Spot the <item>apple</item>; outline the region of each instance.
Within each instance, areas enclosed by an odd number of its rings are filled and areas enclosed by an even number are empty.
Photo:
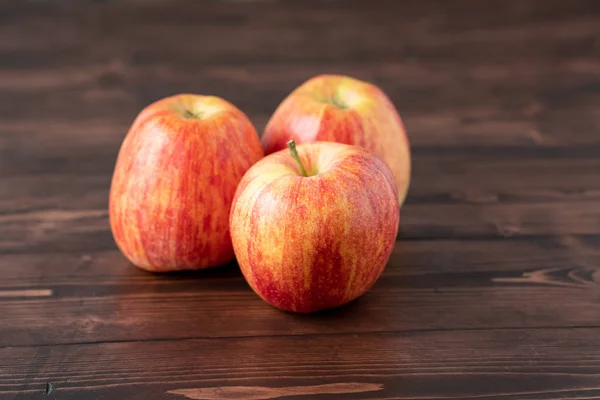
[[[288,141],[294,139],[298,144],[319,141],[330,141],[360,146],[371,151],[386,161],[392,170],[398,190],[398,197],[400,206],[404,202],[410,181],[411,164],[409,144],[403,123],[394,106],[384,92],[374,85],[349,77],[337,75],[321,75],[307,81],[293,91],[278,107],[266,126],[261,142],[266,155],[285,148]]]
[[[162,99],[148,106],[138,115],[122,143],[115,166],[109,197],[110,224],[115,241],[122,252],[132,263],[143,269],[157,272],[208,268],[228,262],[234,257],[229,231],[229,213],[237,185],[246,171],[264,155],[255,129],[245,114],[233,105],[219,97],[184,94]]]
[[[296,148],[294,141],[290,141],[290,148],[267,156],[249,169],[240,182],[233,201],[230,219],[230,229],[235,254],[242,273],[253,290],[267,302],[283,310],[306,313],[339,306],[364,294],[376,281],[384,269],[395,243],[399,220],[397,189],[390,169],[383,160],[363,148],[330,142],[320,142],[301,145]]]

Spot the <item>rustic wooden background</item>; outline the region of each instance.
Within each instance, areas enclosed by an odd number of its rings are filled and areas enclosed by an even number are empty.
[[[593,0],[323,1],[223,1],[0,1],[0,399],[264,399],[281,397],[312,399],[600,399],[600,2]],[[139,109],[158,98],[183,91],[219,95],[245,110],[260,131],[283,96],[304,80],[319,73],[343,73],[377,83],[390,95],[404,118],[413,147],[414,171],[410,195],[401,212],[401,233],[386,272],[370,293],[346,307],[310,316],[282,313],[265,304],[249,289],[235,264],[205,272],[158,276],[133,268],[116,249],[107,224],[107,197],[113,165],[122,138]]]

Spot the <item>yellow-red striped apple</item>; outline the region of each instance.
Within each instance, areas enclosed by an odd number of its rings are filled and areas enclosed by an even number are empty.
[[[117,160],[111,186],[109,204],[110,223],[114,238],[121,251],[132,263],[143,269],[157,272],[208,268],[228,262],[234,257],[229,231],[229,215],[231,204],[237,185],[249,167],[264,156],[257,133],[245,114],[227,101],[217,97],[184,94],[165,98],[146,107],[137,117],[123,141]]]
[[[328,142],[318,142],[298,146],[297,152],[292,140],[289,148],[267,156],[249,169],[240,182],[233,201],[230,219],[230,229],[236,257],[242,272],[252,289],[267,302],[283,310],[299,312],[310,312],[340,306],[362,295],[374,284],[384,269],[395,243],[399,220],[399,211],[396,186],[389,168],[383,160],[360,147]]]
[[[285,148],[287,142],[293,138],[298,144],[319,141],[330,141],[360,146],[371,151],[386,161],[392,170],[398,190],[399,205],[403,204],[410,181],[411,164],[409,144],[405,129],[397,110],[384,92],[374,85],[350,77],[335,75],[322,75],[310,79],[297,88],[280,104],[266,126],[261,142],[266,155]]]

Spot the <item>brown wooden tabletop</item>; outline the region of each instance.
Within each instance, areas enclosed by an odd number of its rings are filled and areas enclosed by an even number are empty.
[[[594,0],[324,1],[231,1],[215,2],[38,0],[0,3],[0,399],[9,399],[407,399],[600,399],[600,61],[600,2]],[[365,296],[345,307],[312,315],[285,314],[264,303],[249,288],[235,264],[203,272],[166,275],[145,273],[127,262],[114,245],[108,224],[107,199],[113,166],[122,139],[138,110],[158,98],[181,92],[219,95],[243,109],[261,132],[274,108],[292,89],[311,76],[323,73],[340,73],[371,81],[388,93],[404,118],[414,154],[412,186],[401,216],[400,235],[384,275]]]

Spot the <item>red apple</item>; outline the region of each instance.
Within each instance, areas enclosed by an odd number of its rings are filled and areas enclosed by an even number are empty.
[[[284,310],[299,312],[310,312],[340,306],[362,295],[371,287],[383,271],[395,243],[399,219],[397,191],[390,169],[384,161],[362,148],[330,142],[319,142],[298,146],[298,152],[285,150],[269,155],[250,168],[241,181],[234,198],[230,218],[230,228],[235,253],[242,272],[252,289],[267,302]]]
[[[122,143],[113,175],[109,204],[110,222],[115,241],[125,256],[140,268],[152,271],[165,271],[208,268],[228,262],[234,257],[228,226],[231,204],[237,185],[250,166],[263,157],[257,133],[245,114],[230,103],[217,97],[185,94],[166,98],[149,105],[139,114]]]
[[[268,154],[285,148],[287,142],[291,139],[295,140],[298,144],[319,141],[330,141],[360,146],[371,151],[386,161],[392,170],[398,190],[399,205],[403,203],[409,186],[411,165],[409,145],[403,124],[394,106],[384,92],[374,85],[345,76],[329,75],[322,75],[309,80],[293,91],[279,106],[267,124],[262,140],[263,150]]]

